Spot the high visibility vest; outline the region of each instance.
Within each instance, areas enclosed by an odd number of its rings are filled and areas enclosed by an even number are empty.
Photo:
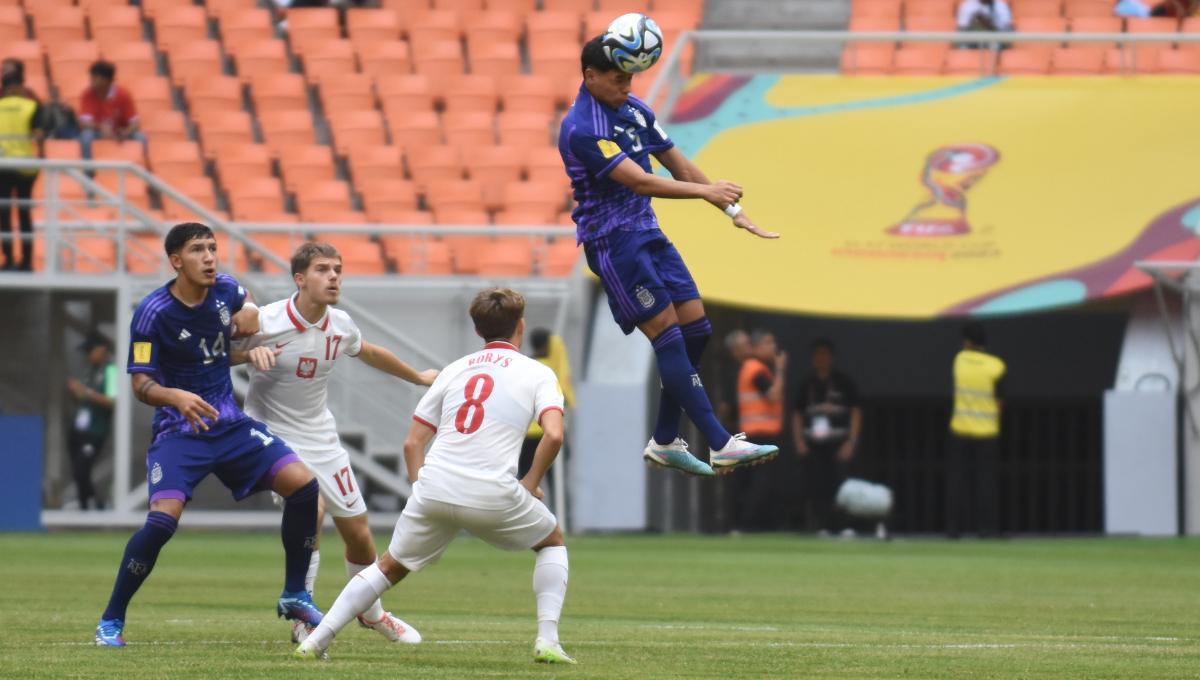
[[[1004,375],[1006,367],[1003,361],[996,357],[981,351],[965,349],[958,353],[954,362],[954,376],[955,390],[954,411],[951,423],[951,430],[954,434],[967,437],[983,438],[996,437],[999,433],[999,407],[995,392],[995,385]]]
[[[757,436],[778,437],[783,429],[783,401],[774,402],[762,394],[754,384],[756,377],[764,373],[773,380],[774,376],[773,371],[763,362],[754,358],[742,362],[738,377],[738,401],[740,429],[751,437]]]
[[[569,361],[565,344],[561,337],[557,335],[550,335],[547,357],[538,358],[538,361],[546,365],[552,369],[559,381],[559,387],[564,397],[564,405],[569,409],[574,406],[574,398]],[[539,422],[535,420],[530,424],[525,437],[540,439],[544,433]]]
[[[35,157],[32,125],[38,106],[36,101],[20,95],[10,95],[0,98],[0,157],[15,158],[30,158]],[[22,174],[36,174],[36,170],[22,170]]]

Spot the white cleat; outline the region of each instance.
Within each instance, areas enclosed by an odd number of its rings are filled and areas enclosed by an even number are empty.
[[[660,445],[652,437],[643,451],[643,458],[649,463],[660,467],[678,470],[696,476],[711,476],[715,474],[711,466],[701,461],[689,452],[687,442],[678,436],[671,444]]]
[[[372,629],[376,631],[393,643],[418,644],[423,640],[419,632],[389,612],[385,612],[382,618],[375,622],[368,622],[364,616],[358,616],[358,622],[362,627]]]
[[[315,629],[304,622],[299,620],[291,620],[291,642],[297,644],[303,642],[311,633]]]
[[[327,650],[318,648],[314,641],[306,639],[293,651],[292,655],[295,659],[306,662],[319,661],[329,661],[329,656]]]
[[[576,665],[578,662],[567,654],[558,642],[553,642],[544,638],[538,637],[535,642],[534,649],[534,659],[536,663],[559,664],[565,664]]]
[[[762,464],[778,455],[778,447],[774,445],[759,445],[746,441],[745,433],[739,433],[732,436],[728,442],[719,450],[710,450],[710,463],[713,469],[723,473],[742,466]]]

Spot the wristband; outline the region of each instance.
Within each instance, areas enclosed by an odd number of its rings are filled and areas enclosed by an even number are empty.
[[[732,203],[724,209],[724,213],[730,218],[734,218],[742,212],[741,206],[737,203]]]

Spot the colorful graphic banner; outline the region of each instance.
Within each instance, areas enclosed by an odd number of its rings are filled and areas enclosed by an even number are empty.
[[[1075,77],[958,79],[907,77],[778,76],[739,77],[699,76],[679,100],[666,132],[710,177],[737,181],[747,190],[742,205],[761,226],[784,233],[781,240],[767,243],[732,229],[718,211],[698,201],[655,201],[661,224],[684,254],[707,300],[769,310],[841,316],[908,318],[1035,311],[1133,291],[1151,283],[1132,266],[1138,260],[1191,260],[1200,255],[1200,139],[1200,77]]]

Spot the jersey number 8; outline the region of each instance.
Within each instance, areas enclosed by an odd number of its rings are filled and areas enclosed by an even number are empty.
[[[465,401],[456,412],[455,427],[462,434],[472,434],[481,427],[485,413],[483,404],[492,393],[494,386],[494,380],[490,375],[481,373],[470,378],[464,388]],[[475,394],[478,386],[478,395]]]

